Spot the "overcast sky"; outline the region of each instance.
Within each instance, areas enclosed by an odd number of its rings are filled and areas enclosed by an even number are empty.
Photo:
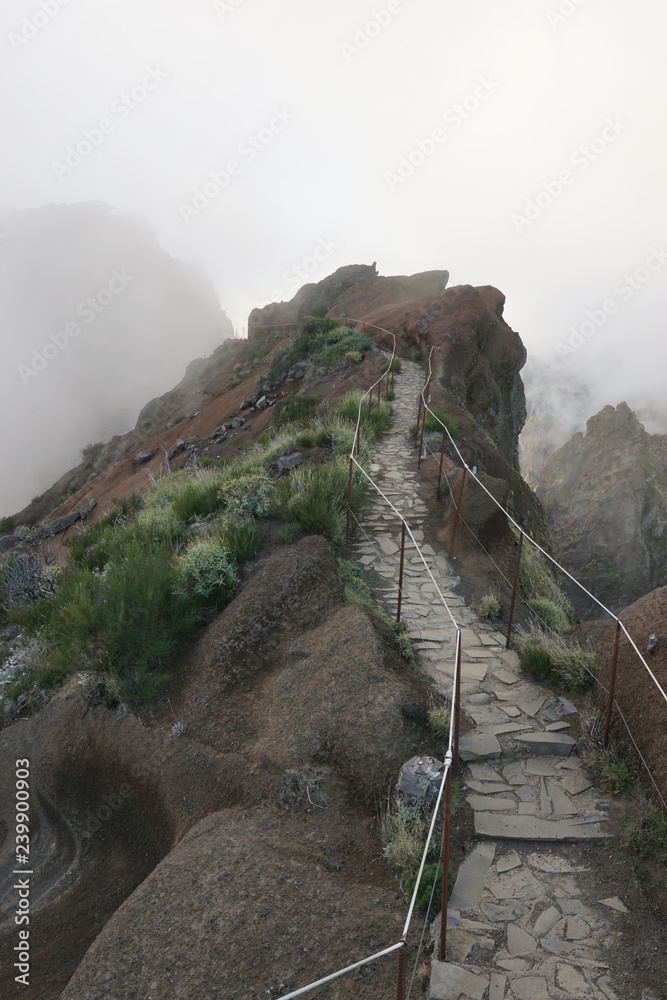
[[[290,297],[304,280],[318,280],[342,264],[376,262],[382,275],[448,268],[452,283],[494,284],[507,294],[505,318],[520,333],[532,356],[545,358],[561,375],[567,362],[595,381],[597,402],[661,403],[663,385],[665,292],[667,288],[666,150],[667,9],[653,0],[437,0],[214,0],[4,0],[0,14],[2,147],[0,207],[16,209],[93,200],[108,202],[119,213],[143,213],[169,254],[203,260],[230,318],[241,328],[252,305]]]

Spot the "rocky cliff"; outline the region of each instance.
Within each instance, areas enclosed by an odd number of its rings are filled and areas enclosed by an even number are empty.
[[[588,421],[585,434],[578,433],[552,456],[539,479],[538,494],[546,510],[555,548],[562,563],[603,601],[617,611],[649,591],[667,582],[667,547],[665,533],[667,522],[667,436],[648,434],[631,409],[623,401],[615,408],[608,405]]]

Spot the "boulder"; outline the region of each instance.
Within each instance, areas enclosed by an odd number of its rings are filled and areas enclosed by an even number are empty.
[[[155,454],[155,450],[149,449],[140,452],[135,455],[133,459],[133,465],[137,466],[145,463],[149,461]]]
[[[244,418],[237,417],[232,419],[231,426],[233,429],[237,429],[242,426],[246,422]]]
[[[168,454],[169,462],[183,452],[186,448],[185,441],[179,438],[173,447]]]
[[[277,466],[280,471],[288,471],[298,467],[302,463],[303,457],[302,452],[294,452],[288,455],[282,456],[277,459]]]
[[[402,766],[397,783],[397,800],[402,805],[424,808],[431,806],[437,798],[440,788],[444,771],[444,763],[430,756],[415,756]]]

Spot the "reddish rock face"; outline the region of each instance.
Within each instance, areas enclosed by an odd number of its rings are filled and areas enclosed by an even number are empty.
[[[540,477],[538,494],[546,509],[556,551],[564,565],[602,600],[616,610],[667,581],[667,550],[664,539],[667,516],[667,436],[649,434],[624,401],[616,407],[607,406],[587,422],[586,434],[578,433],[552,456]]]

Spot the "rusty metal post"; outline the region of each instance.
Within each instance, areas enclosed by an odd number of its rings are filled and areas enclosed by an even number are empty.
[[[603,748],[607,750],[609,732],[616,680],[621,629],[621,622],[619,618],[617,624],[614,653],[611,672],[609,692],[603,739]]]
[[[419,403],[418,418],[416,428],[414,447],[417,447],[419,432],[419,426],[421,422],[422,402],[422,396],[420,395]]]
[[[399,572],[398,591],[397,622],[400,622],[401,618],[402,590],[404,566],[405,545],[406,535],[406,524],[403,520],[402,529],[401,544],[400,563]]]
[[[407,944],[404,940],[403,945],[398,951],[397,978],[397,983],[396,996],[397,1000],[405,1000],[406,990],[407,968]]]
[[[455,518],[449,550],[449,559],[452,560],[453,551],[460,517],[460,513],[468,470],[465,465],[463,472],[456,510]]]
[[[425,427],[426,415],[426,405],[423,408],[423,413],[421,435],[419,447],[418,464],[418,469],[420,468],[421,460],[423,449],[423,443]]]
[[[439,475],[438,480],[437,495],[437,499],[439,502],[441,490],[441,482],[443,470],[443,463],[445,451],[445,436],[446,432],[444,429],[443,431],[441,449],[440,454]]]
[[[455,682],[454,707],[454,730],[453,753],[453,763],[455,767],[458,763],[460,720],[461,693],[462,651],[462,637],[461,630],[457,628],[456,676]]]
[[[506,640],[506,648],[510,649],[511,633],[512,627],[519,580],[520,567],[524,535],[521,530],[519,539],[513,584],[513,588],[508,622],[508,626]]]
[[[438,957],[440,961],[444,961],[446,953],[446,941],[448,898],[449,847],[449,843],[451,808],[451,769],[449,767],[445,781],[443,829],[441,854],[442,884],[440,926],[440,937]]]
[[[346,542],[349,543],[350,524],[351,512],[352,485],[353,475],[353,461],[351,457],[350,460],[349,478],[348,487],[347,519],[346,536]]]

